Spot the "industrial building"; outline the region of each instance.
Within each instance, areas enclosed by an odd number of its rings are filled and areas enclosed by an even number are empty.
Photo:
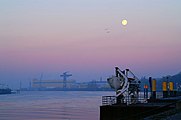
[[[82,82],[77,82],[74,80],[65,80],[67,81],[61,80],[43,80],[33,79],[31,83],[31,90],[110,90],[110,88],[107,82],[108,81],[98,81]]]
[[[100,80],[101,81],[94,81],[77,83],[75,80],[70,80],[70,79],[68,80],[67,78],[72,76],[72,74],[68,74],[68,72],[64,72],[60,77],[63,77],[63,80],[42,80],[42,74],[41,77],[38,81],[38,79],[33,79],[31,83],[31,87],[30,90],[110,90],[110,88],[107,82],[108,81],[102,81],[102,77]]]
[[[45,89],[56,88],[75,88],[76,86],[76,81],[74,80],[67,80],[65,83],[64,80],[41,80],[33,79],[32,82],[32,89],[37,89],[41,88]]]

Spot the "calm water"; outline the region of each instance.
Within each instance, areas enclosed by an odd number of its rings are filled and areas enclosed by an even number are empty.
[[[21,92],[20,94],[0,95],[0,120],[99,120],[99,107],[101,104],[101,100],[102,96],[109,95],[114,95],[114,92],[100,92],[72,91],[66,91],[68,92],[60,91],[39,91],[33,92],[27,91],[29,92]]]

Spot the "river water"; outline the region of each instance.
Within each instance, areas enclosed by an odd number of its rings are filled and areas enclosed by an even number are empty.
[[[112,91],[108,92],[96,91],[89,91],[91,92],[83,91],[25,91],[27,92],[22,92],[19,94],[0,95],[0,120],[99,120],[99,107],[101,104],[102,96],[112,95],[116,94]]]

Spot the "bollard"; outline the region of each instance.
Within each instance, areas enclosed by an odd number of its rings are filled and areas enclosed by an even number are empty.
[[[174,88],[174,83],[173,82],[169,82],[169,95],[170,97],[174,97],[174,90],[173,92]]]
[[[163,94],[163,98],[167,98],[168,96],[167,86],[167,82],[162,82],[162,86]]]
[[[152,99],[156,99],[156,80],[153,79],[152,82]]]

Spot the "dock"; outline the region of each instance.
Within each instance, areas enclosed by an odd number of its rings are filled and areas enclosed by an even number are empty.
[[[133,104],[129,105],[129,106],[125,104],[121,104],[105,105],[100,106],[100,120],[128,120],[128,119],[132,120],[136,120],[143,119],[147,117],[155,115],[171,110],[180,110],[181,108],[181,97],[179,96],[180,97],[176,97],[168,99],[160,99],[147,103],[141,103]]]
[[[107,80],[110,86],[115,90],[116,94],[115,96],[102,96],[102,106],[100,106],[100,120],[150,120],[154,120],[153,118],[157,119],[157,120],[161,117],[166,118],[173,115],[177,113],[181,110],[181,91],[177,91],[174,87],[174,83],[170,81],[163,81],[162,85],[163,91],[161,92],[162,96],[163,97],[157,97],[156,84],[156,80],[151,78],[150,76],[149,80],[150,88],[150,92],[148,92],[148,85],[144,85],[144,95],[142,96],[138,93],[140,93],[140,85],[141,81],[128,69],[124,70],[121,70],[117,67],[115,67],[115,71],[116,75],[109,78]],[[179,117],[179,115],[176,116]]]

